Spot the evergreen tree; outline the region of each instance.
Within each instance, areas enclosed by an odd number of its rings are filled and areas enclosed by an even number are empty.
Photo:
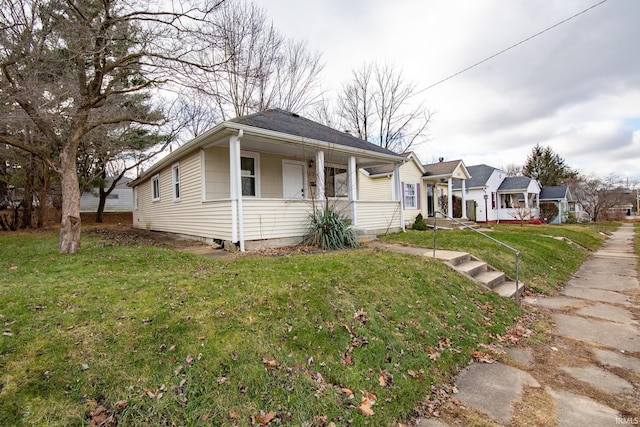
[[[543,147],[537,143],[528,157],[523,169],[523,174],[533,179],[538,180],[543,187],[548,186],[553,186],[562,185],[567,180],[577,177],[577,172],[571,169],[559,155],[552,150],[549,146]]]

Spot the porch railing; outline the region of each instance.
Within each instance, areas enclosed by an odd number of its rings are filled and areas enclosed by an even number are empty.
[[[434,217],[433,232],[433,258],[436,258],[437,213],[441,215],[466,229],[468,229],[483,236],[488,239],[506,248],[515,254],[515,282],[516,290],[515,297],[517,302],[519,302],[519,267],[520,251],[474,228],[456,219],[449,216],[445,213],[436,210]]]

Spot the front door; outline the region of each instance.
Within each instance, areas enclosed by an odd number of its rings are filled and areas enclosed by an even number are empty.
[[[304,177],[305,167],[304,163],[291,161],[283,161],[283,199],[305,199],[305,181]]]
[[[428,184],[427,187],[427,211],[428,217],[433,217],[435,214],[434,193],[435,188],[433,184]]]

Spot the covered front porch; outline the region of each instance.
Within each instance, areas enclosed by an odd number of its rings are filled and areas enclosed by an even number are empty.
[[[445,216],[462,220],[468,220],[467,212],[466,185],[466,181],[471,177],[462,160],[446,161],[442,159],[439,163],[428,164],[424,166],[426,172],[422,178],[426,192],[426,217],[432,217],[437,216],[441,218]],[[461,199],[461,208],[458,213],[454,211],[453,180],[459,180],[462,186]]]
[[[391,163],[397,169],[403,161],[402,157],[356,150],[318,141],[307,141],[281,134],[265,135],[265,131],[256,132],[239,126],[239,129],[202,147],[200,151],[202,170],[202,203],[212,211],[221,213],[211,234],[213,239],[233,242],[242,250],[263,246],[279,246],[299,243],[307,231],[310,214],[326,205],[337,210],[361,233],[372,234],[401,230],[404,225],[401,200],[397,197],[392,200],[358,200],[358,168]],[[401,181],[397,177],[393,183],[399,190]]]

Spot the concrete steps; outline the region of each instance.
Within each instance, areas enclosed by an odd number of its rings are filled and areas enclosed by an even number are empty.
[[[502,272],[497,270],[491,266],[465,252],[442,250],[436,250],[434,255],[433,249],[387,244],[376,242],[371,243],[371,247],[428,258],[433,258],[447,265],[454,270],[465,275],[475,282],[479,283],[506,298],[516,298],[516,285],[515,281],[508,277]],[[524,283],[518,283],[518,296],[521,294],[525,287]]]
[[[491,266],[467,253],[462,252],[442,251],[436,250],[436,258],[452,268],[456,271],[467,276],[476,282],[483,285],[504,297],[509,298],[516,298],[516,285],[515,281],[509,278],[502,272],[497,270]],[[523,284],[519,282],[517,291],[520,295],[524,288]]]

